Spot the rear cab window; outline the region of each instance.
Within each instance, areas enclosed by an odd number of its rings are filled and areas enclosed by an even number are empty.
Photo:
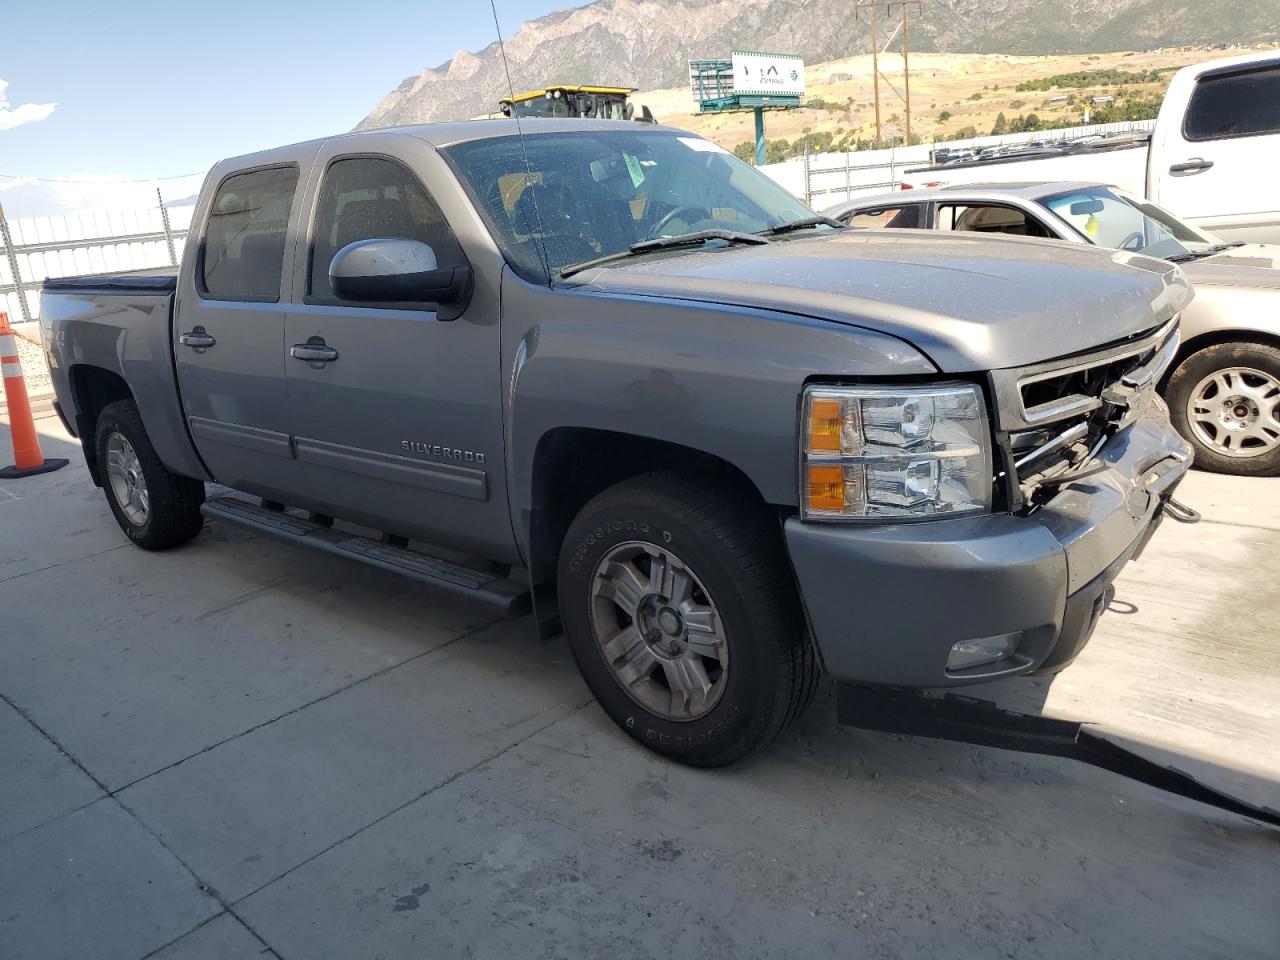
[[[1280,133],[1280,67],[1273,64],[1260,68],[1200,77],[1193,92],[1184,118],[1183,134],[1186,141],[1195,142]]]
[[[440,267],[463,266],[467,261],[460,245],[437,204],[417,177],[399,162],[385,157],[361,156],[335,159],[326,169],[317,202],[309,252],[305,302],[330,304],[349,303],[336,297],[329,279],[329,268],[335,254],[353,242],[372,239],[405,239],[421,241],[431,247]],[[421,309],[434,307],[429,304],[405,304],[404,308]],[[396,307],[395,303],[377,303],[378,308]]]
[[[207,299],[239,300],[275,302],[279,300],[288,227],[299,178],[299,168],[295,165],[255,170],[231,175],[222,181],[214,197],[201,244],[199,262],[200,293]]]

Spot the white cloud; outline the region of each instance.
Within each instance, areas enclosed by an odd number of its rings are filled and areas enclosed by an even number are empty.
[[[63,180],[44,181],[29,177],[10,180],[0,179],[5,211],[10,220],[64,214],[75,214],[106,210],[127,211],[142,211],[154,209],[158,202],[156,192],[158,186],[166,204],[179,204],[193,197],[199,190],[204,177],[203,173],[160,181],[126,181],[103,175],[71,173]]]
[[[46,103],[42,104],[30,103],[21,104],[11,109],[6,94],[8,82],[0,78],[0,131],[12,129],[27,123],[37,122],[46,118],[52,114],[57,107],[57,103]]]

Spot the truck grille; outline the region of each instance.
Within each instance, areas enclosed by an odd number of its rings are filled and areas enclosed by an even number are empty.
[[[1059,484],[1087,472],[1097,452],[1109,438],[1140,417],[1155,393],[1155,387],[1176,353],[1179,341],[1178,318],[1123,342],[1091,352],[1017,370],[992,373],[997,416],[1014,507],[1031,510]]]

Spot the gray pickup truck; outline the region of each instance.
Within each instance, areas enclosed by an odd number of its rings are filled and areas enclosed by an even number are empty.
[[[545,634],[562,630],[593,694],[629,736],[686,764],[724,765],[769,742],[807,706],[823,669],[840,681],[878,687],[943,688],[1060,669],[1079,653],[1110,597],[1113,578],[1147,543],[1192,458],[1153,388],[1178,347],[1178,316],[1192,294],[1179,268],[1160,260],[1059,242],[856,232],[819,216],[713,143],[674,129],[621,122],[502,120],[366,131],[219,162],[204,185],[178,273],[48,280],[41,316],[61,414],[126,535],[152,551],[188,542],[210,517],[397,572],[518,614],[531,609]]]

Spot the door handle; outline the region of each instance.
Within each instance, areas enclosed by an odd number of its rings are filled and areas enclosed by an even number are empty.
[[[1183,162],[1172,164],[1169,168],[1169,172],[1174,173],[1199,172],[1210,168],[1214,166],[1214,162],[1198,157]]]
[[[179,343],[193,348],[199,353],[217,344],[215,338],[207,333],[202,326],[195,326],[192,331],[179,335]]]
[[[301,360],[314,365],[318,365],[332,362],[338,359],[339,355],[337,350],[326,345],[322,338],[314,337],[304,344],[295,344],[290,349],[290,356],[295,359]]]

